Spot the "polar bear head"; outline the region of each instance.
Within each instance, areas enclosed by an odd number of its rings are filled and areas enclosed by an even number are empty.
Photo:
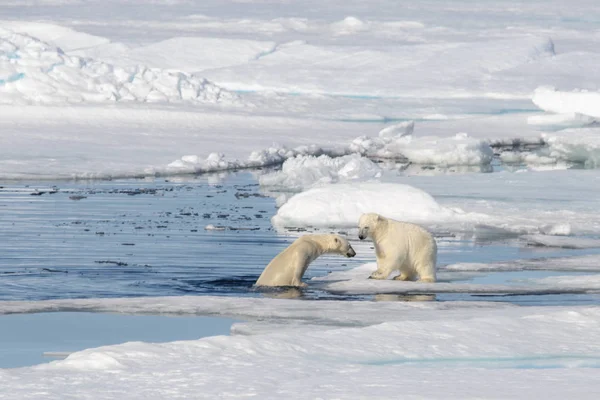
[[[335,253],[349,257],[353,257],[357,254],[346,238],[336,234],[323,235],[325,236],[327,242],[326,247],[328,253]]]
[[[377,227],[385,218],[378,214],[374,213],[366,213],[361,215],[358,226],[359,230],[359,234],[358,235],[360,240],[366,239],[368,237],[372,237],[373,232]]]

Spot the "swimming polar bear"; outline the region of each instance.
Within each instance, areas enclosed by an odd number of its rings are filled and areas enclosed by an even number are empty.
[[[395,270],[399,270],[401,274],[393,279],[406,281],[419,279],[423,282],[436,282],[436,275],[437,245],[431,233],[417,225],[386,218],[376,213],[368,213],[361,216],[359,222],[359,239],[362,240],[368,237],[372,238],[374,243],[377,261],[377,270],[371,274],[370,279],[386,279]]]
[[[296,240],[279,254],[269,263],[256,282],[255,286],[287,286],[304,287],[308,285],[300,281],[310,263],[320,256],[325,253],[335,253],[343,255],[347,257],[353,257],[357,254],[346,239],[339,235],[333,234],[308,234],[302,236]]]

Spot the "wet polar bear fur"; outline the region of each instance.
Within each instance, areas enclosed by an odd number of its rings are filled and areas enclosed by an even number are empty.
[[[423,282],[436,282],[436,277],[437,245],[431,233],[417,225],[386,218],[376,213],[368,213],[361,216],[359,222],[359,239],[363,240],[369,237],[373,239],[377,261],[377,270],[371,274],[370,279],[386,279],[394,271],[400,271],[400,275],[394,278],[395,280],[412,281],[418,279]]]
[[[301,281],[304,274],[310,263],[323,254],[328,253],[335,253],[349,257],[353,257],[357,254],[346,239],[339,235],[333,234],[308,234],[302,236],[296,240],[273,259],[267,266],[256,282],[256,286],[288,286],[303,287],[307,285]]]

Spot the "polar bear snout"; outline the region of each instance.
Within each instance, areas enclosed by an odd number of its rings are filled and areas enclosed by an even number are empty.
[[[358,236],[360,240],[363,240],[367,238],[368,236],[368,228],[366,227],[359,229],[359,232]]]
[[[349,247],[347,254],[346,252],[346,257],[351,258],[355,256],[356,254],[355,250],[350,246]]]

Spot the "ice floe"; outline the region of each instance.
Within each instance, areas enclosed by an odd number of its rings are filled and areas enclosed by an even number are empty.
[[[428,283],[397,281],[392,279],[382,280],[367,279],[377,267],[376,263],[368,263],[349,271],[333,272],[325,277],[317,277],[310,280],[324,290],[339,294],[420,294],[453,293],[531,295],[566,293],[585,293],[591,291],[596,291],[599,287],[598,282],[594,281],[587,283],[582,280],[577,280],[578,284],[561,285],[562,281],[535,280],[527,283],[507,284],[493,284],[448,282],[442,280],[453,280],[449,271],[466,271],[454,266],[449,266],[441,270],[440,281],[435,283]],[[518,262],[514,262],[515,267]],[[597,256],[596,261],[600,260]],[[600,265],[596,266],[600,269]]]
[[[451,209],[440,205],[432,196],[420,189],[405,184],[377,183],[357,183],[353,184],[337,184],[314,188],[298,194],[294,196],[278,210],[277,214],[272,219],[272,223],[277,227],[296,226],[330,227],[356,227],[361,213],[376,212],[390,218],[406,221],[426,223],[436,223],[485,220],[487,216],[466,213],[459,209]]]
[[[445,266],[440,270],[457,271],[510,271],[533,270],[566,271],[581,271],[600,272],[600,255],[593,254],[579,256],[548,258],[523,259],[510,261],[487,263],[458,263]]]
[[[545,235],[539,234],[537,235],[525,235],[521,237],[527,244],[535,246],[564,248],[577,249],[596,248],[600,248],[600,239],[587,238],[583,237],[558,236],[554,235]]]
[[[345,398],[395,398],[398,394],[398,384],[402,384],[404,397],[461,398],[501,393],[512,398],[526,398],[540,395],[540,387],[553,387],[544,393],[545,398],[558,398],[567,393],[576,393],[581,399],[596,388],[594,379],[600,355],[595,339],[600,333],[600,311],[598,307],[517,307],[490,303],[384,302],[343,302],[201,297],[185,297],[130,299],[92,299],[12,304],[0,303],[0,310],[67,309],[93,308],[123,312],[139,311],[184,313],[202,310],[220,314],[238,312],[272,318],[280,316],[305,323],[281,329],[281,323],[263,325],[271,329],[235,328],[246,334],[158,344],[135,342],[86,350],[70,354],[66,359],[39,366],[0,371],[0,393],[9,393],[14,397],[61,399],[66,392],[75,397],[107,398],[117,396],[131,398],[197,397],[199,392],[207,399],[243,393],[265,398],[312,398],[327,397],[334,393]],[[435,375],[435,385],[414,385],[414,373]],[[466,375],[469,385],[457,385]],[[335,325],[321,324],[329,319]]]

